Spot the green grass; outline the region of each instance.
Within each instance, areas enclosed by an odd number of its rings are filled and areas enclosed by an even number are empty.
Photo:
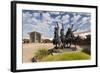
[[[58,53],[58,54],[51,56],[53,55],[49,55],[47,56],[42,58],[41,61],[59,61],[72,60],[83,60],[90,59],[90,56],[88,54],[81,52],[66,52],[62,53]]]

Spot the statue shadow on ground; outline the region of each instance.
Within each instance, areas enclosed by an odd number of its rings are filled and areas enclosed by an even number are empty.
[[[52,53],[60,53],[66,52],[77,51],[77,48],[75,47],[67,47],[63,48],[53,48],[48,50],[52,50]],[[62,51],[63,52],[61,52],[61,51]]]

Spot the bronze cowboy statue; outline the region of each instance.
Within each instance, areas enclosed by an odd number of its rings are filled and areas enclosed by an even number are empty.
[[[61,43],[61,47],[62,49],[65,48],[65,38],[64,31],[64,27],[62,23],[62,29],[60,31],[60,35]]]
[[[79,41],[80,37],[79,36],[75,37],[73,32],[77,30],[78,29],[73,30],[73,25],[70,27],[68,29],[66,33],[66,35],[64,35],[64,27],[62,23],[62,27],[60,31],[60,36],[59,33],[59,26],[57,22],[55,29],[54,27],[54,34],[53,45],[55,45],[55,49],[62,48],[60,49],[66,48],[66,46],[67,44],[67,47],[71,47],[72,44],[76,45],[75,46],[76,49],[76,46]]]
[[[56,44],[55,49],[58,49],[60,47],[61,41],[59,34],[59,26],[57,22],[55,29],[54,27],[54,36],[53,43],[55,46]]]

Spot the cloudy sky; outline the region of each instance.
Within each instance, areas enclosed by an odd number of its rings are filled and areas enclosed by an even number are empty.
[[[59,24],[60,30],[62,27],[62,23],[64,26],[64,31],[66,34],[67,28],[68,28],[72,25],[75,25],[73,26],[73,30],[74,30],[78,28],[79,29],[75,32],[84,31],[90,30],[91,24],[91,15],[90,13],[76,12],[63,12],[47,11],[42,11],[28,10],[24,10],[22,11],[23,17],[22,15],[23,20],[22,18],[23,22],[22,20],[23,28],[23,38],[27,38],[28,37],[28,33],[34,31],[36,31],[42,34],[42,38],[43,37],[53,38],[54,34],[54,26],[55,28],[57,21]]]

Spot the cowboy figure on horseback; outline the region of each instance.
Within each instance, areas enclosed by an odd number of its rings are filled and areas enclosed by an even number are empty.
[[[60,46],[61,40],[59,36],[59,26],[57,22],[57,25],[54,29],[54,36],[53,43],[55,46],[56,44],[55,49],[58,49]]]

